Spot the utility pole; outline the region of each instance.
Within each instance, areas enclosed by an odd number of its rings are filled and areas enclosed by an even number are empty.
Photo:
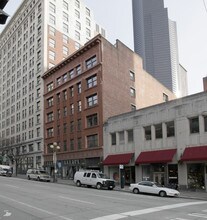
[[[3,11],[4,7],[5,7],[9,0],[0,0],[0,24],[5,24],[7,19],[9,16],[8,14]]]

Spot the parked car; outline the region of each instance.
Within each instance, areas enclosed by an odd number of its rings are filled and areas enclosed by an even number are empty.
[[[39,181],[45,181],[50,182],[50,176],[45,170],[33,169],[28,169],[26,174],[29,181],[31,179]]]
[[[161,197],[170,196],[179,196],[179,191],[169,188],[160,186],[154,182],[148,181],[142,181],[134,184],[130,184],[130,188],[129,186],[130,191],[131,191],[136,194],[141,193],[155,194],[161,196]]]
[[[0,176],[6,176],[11,177],[12,175],[12,170],[10,166],[4,165],[0,165]]]
[[[90,170],[87,170],[83,171],[77,171],[74,176],[74,180],[75,184],[79,187],[82,185],[84,185],[90,187],[96,187],[97,189],[106,188],[112,190],[115,186],[115,182],[113,179],[109,179],[106,175],[98,171]]]

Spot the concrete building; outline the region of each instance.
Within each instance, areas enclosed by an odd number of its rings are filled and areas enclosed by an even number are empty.
[[[53,168],[53,156],[51,146],[53,142],[57,142],[61,149],[57,153],[57,159],[59,166],[59,171],[64,176],[73,177],[74,171],[80,168],[102,169],[103,149],[103,125],[109,117],[115,115],[145,107],[153,104],[165,102],[174,99],[175,95],[149,74],[143,70],[142,63],[142,59],[135,53],[118,40],[114,46],[99,34],[84,45],[84,46],[60,63],[46,72],[43,77],[44,81],[44,94],[45,124],[44,128],[45,138],[45,152],[44,150],[45,166],[51,171]]]
[[[106,174],[119,180],[119,173],[124,173],[126,184],[143,180],[148,180],[155,181],[163,185],[174,184],[179,184],[180,188],[206,189],[207,185],[207,93],[204,92],[174,100],[135,111],[112,117],[108,119],[104,126],[104,159],[103,163]],[[123,169],[119,170],[121,164]]]
[[[164,8],[164,4],[163,0],[132,0],[133,14],[134,43],[135,51],[137,53],[143,58],[144,69],[151,74],[169,89],[175,93],[179,98],[182,93],[183,95],[182,89],[186,90],[186,88],[179,87],[179,61],[178,50],[177,33],[176,22],[172,21],[168,19],[168,13],[167,8]]]
[[[10,163],[14,159],[20,172],[24,172],[31,167],[41,167],[43,164],[43,158],[42,154],[44,145],[43,140],[43,86],[42,77],[43,73],[67,57],[82,46],[84,43],[96,35],[98,28],[103,34],[106,32],[95,23],[92,11],[83,4],[82,0],[65,0],[61,1],[49,0],[24,0],[0,35],[0,137],[1,141],[0,148],[0,152],[9,157],[6,163]]]

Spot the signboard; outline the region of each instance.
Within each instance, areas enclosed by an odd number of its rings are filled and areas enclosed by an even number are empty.
[[[119,167],[119,169],[124,169],[124,165],[120,164]]]

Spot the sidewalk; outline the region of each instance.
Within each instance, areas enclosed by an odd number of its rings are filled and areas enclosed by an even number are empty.
[[[203,191],[198,191],[184,190],[180,190],[180,196],[178,197],[183,198],[194,199],[207,201],[207,192]],[[62,179],[58,178],[57,183],[53,183],[56,184],[72,185],[75,186],[75,184],[73,180],[67,179]],[[126,186],[123,188],[121,188],[120,185],[116,185],[116,188],[115,186],[114,190],[119,191],[126,192],[130,192],[129,187],[130,186]],[[18,174],[18,177],[14,176],[12,177],[26,179],[26,175],[22,175]],[[51,178],[51,182],[52,184],[52,180]]]

